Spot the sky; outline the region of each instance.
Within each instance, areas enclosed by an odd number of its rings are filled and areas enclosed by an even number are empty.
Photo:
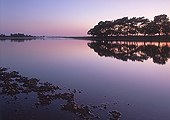
[[[95,25],[100,21],[113,20],[124,17],[139,17],[143,16],[153,21],[154,16],[162,14],[167,14],[170,18],[170,0],[0,0],[0,34],[21,33],[35,35],[58,36],[87,36],[87,31]]]

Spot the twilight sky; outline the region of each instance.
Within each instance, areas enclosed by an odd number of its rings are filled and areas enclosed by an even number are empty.
[[[170,0],[113,0],[0,0],[0,33],[6,34],[15,33],[22,33],[36,35],[49,35],[72,36],[81,36],[87,35],[87,31],[96,24],[100,21],[110,20],[114,20],[118,18],[127,17],[136,17],[145,16],[146,18],[153,19],[154,16],[162,14],[167,14],[170,18]]]

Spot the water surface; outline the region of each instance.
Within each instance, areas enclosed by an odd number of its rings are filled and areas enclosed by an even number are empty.
[[[117,110],[122,113],[121,120],[141,120],[145,119],[154,120],[169,120],[170,118],[169,112],[170,108],[169,102],[170,100],[170,85],[169,72],[170,68],[169,55],[170,53],[168,48],[165,49],[160,46],[168,46],[169,43],[126,43],[109,43],[107,42],[103,43],[99,42],[99,43],[84,40],[62,39],[53,39],[47,38],[44,40],[36,40],[21,42],[11,42],[10,40],[0,41],[0,66],[10,68],[10,70],[14,70],[19,71],[22,75],[30,77],[35,77],[43,81],[47,81],[55,85],[58,85],[66,89],[75,89],[82,92],[76,94],[76,101],[81,104],[94,105],[99,105],[103,103],[109,104],[107,110],[97,110],[97,113],[104,119],[108,119],[107,112],[111,110]],[[20,109],[23,109],[23,113],[19,113],[18,117],[24,115],[29,111],[33,111],[28,114],[28,116],[34,115],[36,119],[41,119],[41,113],[53,119],[61,118],[62,119],[73,118],[74,120],[74,114],[60,110],[55,108],[56,104],[63,104],[59,99],[55,104],[51,104],[47,110],[43,107],[39,110],[34,110],[30,107],[20,107]],[[119,48],[111,48],[116,45],[122,50],[123,45],[126,53],[130,47],[126,45],[131,45],[134,44],[138,46],[143,45],[155,45],[145,49],[142,47],[138,48],[136,52],[133,52],[133,57],[129,54],[125,53],[126,57],[120,55],[120,51],[115,52]],[[6,99],[0,97],[1,113],[1,117],[6,117],[7,113],[11,112],[10,107],[19,107],[19,104],[14,104],[6,105]],[[21,100],[26,106],[30,106],[31,102],[25,103]],[[160,50],[159,54],[154,52]],[[146,49],[151,50],[146,53]],[[132,50],[136,49],[133,45]],[[28,99],[31,101],[34,99],[30,98]],[[105,48],[104,51],[100,48]],[[113,50],[108,52],[107,50]],[[136,55],[139,57],[134,57]],[[18,114],[14,112],[13,114]]]

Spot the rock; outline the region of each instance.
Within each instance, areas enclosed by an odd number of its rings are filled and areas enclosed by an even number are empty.
[[[109,112],[109,116],[110,118],[108,119],[113,120],[119,120],[121,117],[121,113],[118,111],[114,110]]]

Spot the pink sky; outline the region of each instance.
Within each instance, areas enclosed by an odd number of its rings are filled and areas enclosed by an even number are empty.
[[[145,16],[146,18],[153,19],[154,16],[162,14],[166,14],[170,17],[170,10],[169,3],[170,5],[170,0],[146,0],[140,1],[132,0],[126,1],[128,0],[121,0],[117,1],[109,0],[92,0],[94,1],[88,0],[84,1],[76,0],[72,1],[64,0],[50,0],[46,1],[38,0],[31,0],[27,1],[19,0],[0,0],[0,33],[7,34],[20,32],[21,33],[36,35],[47,35],[70,36],[82,36],[87,35],[87,31],[100,21],[111,20],[115,20],[115,19],[128,16],[129,17],[136,17]]]

